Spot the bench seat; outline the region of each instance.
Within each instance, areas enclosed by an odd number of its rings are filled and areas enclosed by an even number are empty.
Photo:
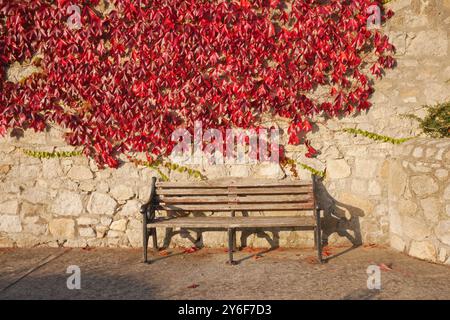
[[[316,223],[314,217],[310,216],[302,217],[279,217],[281,216],[273,217],[274,216],[268,217],[218,217],[211,216],[207,217],[163,217],[155,218],[155,220],[148,224],[149,228],[159,227],[174,228],[236,228],[236,229],[243,228],[270,228],[293,227],[314,227]]]

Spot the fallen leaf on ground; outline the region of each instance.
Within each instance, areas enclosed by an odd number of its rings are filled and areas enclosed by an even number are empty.
[[[390,271],[394,270],[392,268],[392,263],[385,265],[387,264],[381,263],[378,265],[382,271]]]
[[[170,254],[167,250],[163,250],[159,252],[159,255],[162,256],[168,256]]]
[[[330,247],[329,246],[325,246],[327,247],[322,248],[322,254],[323,256],[328,257],[332,255],[333,254]]]
[[[318,260],[317,258],[312,256],[309,256],[305,258],[306,262],[310,264],[318,264]]]
[[[200,286],[197,284],[193,284],[189,286],[186,288],[192,289],[194,289]]]
[[[182,252],[186,253],[193,253],[199,250],[197,247],[193,246],[193,247],[187,248]]]

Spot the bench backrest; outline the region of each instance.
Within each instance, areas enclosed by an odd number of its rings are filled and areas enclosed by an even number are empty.
[[[156,182],[154,186],[154,202],[155,208],[160,210],[183,211],[228,211],[288,211],[313,210],[315,206],[315,202],[313,181],[286,181],[251,179],[227,179],[198,182]]]

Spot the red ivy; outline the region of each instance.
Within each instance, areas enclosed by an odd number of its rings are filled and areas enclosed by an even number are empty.
[[[149,157],[169,154],[173,146],[170,137],[174,129],[181,126],[193,128],[194,121],[202,120],[204,129],[215,128],[223,130],[229,127],[253,128],[258,126],[259,115],[265,113],[290,118],[289,142],[293,144],[306,143],[308,157],[316,153],[303,136],[312,129],[311,118],[318,114],[333,116],[351,113],[356,110],[367,110],[370,106],[368,99],[373,90],[369,75],[381,76],[384,68],[393,68],[393,47],[388,38],[376,30],[367,30],[367,7],[380,2],[369,0],[293,0],[289,11],[284,1],[269,0],[211,1],[181,0],[112,0],[116,9],[105,16],[95,10],[98,0],[77,1],[82,13],[82,29],[73,31],[67,27],[67,7],[76,2],[71,0],[45,1],[0,0],[0,62],[5,72],[7,65],[29,59],[37,52],[43,53],[43,60],[35,62],[44,68],[44,73],[34,75],[20,84],[0,80],[0,134],[5,134],[8,128],[31,128],[42,132],[48,123],[56,123],[68,129],[67,140],[71,145],[84,146],[85,154],[94,157],[98,163],[116,167],[118,154],[128,151],[148,152]],[[319,100],[308,97],[317,87],[325,87],[328,93]],[[376,58],[367,65],[367,57]]]

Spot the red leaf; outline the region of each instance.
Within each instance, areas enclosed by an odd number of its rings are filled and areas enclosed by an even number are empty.
[[[200,249],[194,246],[189,248],[184,249],[183,253],[189,253],[187,254],[193,253],[199,250]]]
[[[306,147],[307,145],[308,152],[306,153],[306,157],[311,158],[315,157],[317,153],[317,150],[315,149],[311,146],[309,141],[307,140],[305,143]]]
[[[392,264],[389,264],[387,265],[383,263],[381,263],[378,265],[382,271],[390,271],[394,270],[392,268]]]
[[[240,3],[241,7],[248,8],[251,6],[250,2],[247,0],[241,0]]]
[[[159,251],[159,255],[162,256],[168,256],[170,253],[166,250],[161,250],[163,251]]]
[[[269,23],[268,32],[268,36],[269,38],[274,36],[275,34],[275,28],[273,24],[274,23],[269,22],[268,25]]]
[[[51,122],[71,130],[66,139],[73,146],[80,146],[102,166],[118,167],[121,153],[147,152],[155,158],[168,156],[173,149],[172,132],[184,124],[187,128],[199,119],[204,123],[204,130],[213,129],[225,130],[231,127],[250,129],[258,125],[254,120],[270,109],[274,117],[286,117],[293,123],[288,130],[289,143],[297,145],[305,141],[313,126],[312,120],[318,115],[332,117],[371,108],[369,97],[373,90],[369,75],[382,76],[384,69],[394,67],[394,47],[380,31],[367,30],[365,11],[373,0],[334,1],[318,4],[316,0],[299,2],[296,10],[286,10],[279,0],[225,2],[197,1],[157,1],[145,7],[128,0],[116,1],[115,11],[101,17],[94,8],[100,0],[80,1],[82,9],[82,30],[70,30],[65,23],[64,8],[74,1],[64,0],[55,2],[38,0],[23,6],[22,1],[3,1],[0,10],[3,19],[0,25],[0,69],[4,71],[14,62],[29,59],[37,51],[45,57],[32,63],[45,69],[45,75],[34,75],[18,84],[6,81],[6,76],[0,77],[0,135],[15,127],[30,128],[41,131]],[[331,97],[307,97],[303,92],[311,92],[320,86],[331,87]],[[307,142],[306,157],[314,157],[318,152]],[[378,58],[368,71],[365,66],[374,56]],[[277,27],[289,23],[293,23],[293,28]],[[388,10],[385,19],[392,14]]]

